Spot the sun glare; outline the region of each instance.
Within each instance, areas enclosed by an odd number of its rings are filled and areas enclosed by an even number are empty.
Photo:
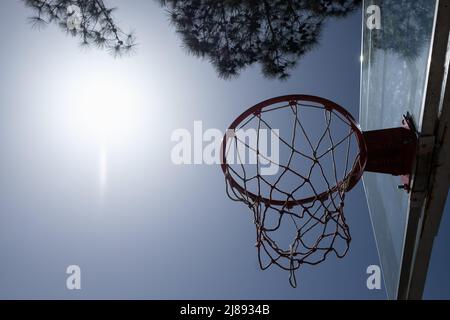
[[[129,79],[119,78],[115,75],[109,77],[104,74],[97,76],[95,74],[86,79],[72,79],[69,84],[70,92],[68,99],[68,119],[72,134],[84,145],[88,144],[98,151],[98,170],[99,196],[102,203],[106,193],[109,170],[108,160],[110,149],[125,146],[137,139],[137,129],[144,118],[140,109],[142,101],[140,95],[141,91]]]
[[[79,129],[81,134],[103,145],[108,144],[123,143],[132,137],[134,131],[139,117],[137,113],[137,108],[138,98],[136,90],[128,83],[124,81],[119,82],[116,80],[101,77],[99,78],[91,78],[89,81],[78,84],[78,90],[76,90],[72,113],[72,120],[75,126]]]

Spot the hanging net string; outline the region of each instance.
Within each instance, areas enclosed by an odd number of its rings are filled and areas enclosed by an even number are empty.
[[[232,200],[245,203],[252,210],[256,233],[256,245],[260,267],[264,270],[274,265],[290,272],[290,284],[294,287],[298,286],[294,272],[304,264],[316,265],[324,261],[331,252],[341,259],[348,251],[351,238],[344,214],[344,202],[346,192],[353,187],[354,181],[362,171],[356,131],[351,120],[334,110],[315,103],[306,103],[296,100],[274,105],[254,112],[226,135],[224,167],[227,194]],[[266,130],[279,140],[280,159],[276,162],[263,147],[261,130]],[[256,140],[252,142],[238,133],[252,127],[258,132]],[[269,165],[278,167],[277,174],[263,175],[262,168]],[[284,130],[276,131],[267,118],[274,119],[279,118]],[[256,163],[247,163],[245,158],[250,158],[252,153]],[[291,126],[286,126],[286,119],[290,120]],[[285,131],[290,131],[286,138]],[[320,127],[314,123],[322,123]]]

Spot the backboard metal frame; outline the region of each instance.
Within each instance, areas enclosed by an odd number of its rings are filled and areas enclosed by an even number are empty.
[[[419,138],[415,168],[411,183],[411,192],[405,200],[408,200],[401,252],[399,252],[399,276],[395,282],[390,283],[392,291],[388,298],[399,299],[422,299],[434,239],[438,231],[450,184],[450,145],[450,133],[447,127],[450,119],[450,87],[447,80],[448,76],[450,55],[449,45],[450,24],[448,20],[450,13],[450,0],[436,0],[434,8],[434,19],[430,21],[430,44],[428,56],[424,56],[424,66],[427,70],[423,85],[423,101],[417,103],[422,106],[422,113],[417,115]],[[363,28],[362,57],[364,57],[364,43],[368,39],[364,39],[365,12],[363,12]],[[378,219],[378,231],[382,231],[380,221]],[[384,249],[377,243],[377,247],[379,251]],[[363,78],[360,86],[363,93]],[[365,1],[363,9],[370,1]],[[388,234],[378,234],[382,238]],[[387,281],[386,273],[383,278]],[[397,211],[389,213],[395,215]],[[372,223],[375,223],[371,214]],[[382,263],[382,270],[385,271]]]
[[[450,14],[450,0],[441,0],[437,2],[432,44],[429,61],[429,68],[419,141],[419,149],[409,206],[409,213],[405,235],[405,244],[402,257],[400,278],[397,299],[422,299],[434,239],[437,234],[448,193],[450,168],[449,151],[450,134],[447,128],[449,122],[450,104],[450,89],[447,81],[449,64],[449,43],[450,25],[448,21]]]

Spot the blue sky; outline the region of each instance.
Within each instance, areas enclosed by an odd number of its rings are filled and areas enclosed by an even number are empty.
[[[249,106],[270,97],[295,93],[306,93],[326,97],[346,107],[357,119],[359,111],[361,30],[361,12],[356,12],[344,20],[331,20],[325,26],[320,46],[305,56],[287,82],[262,78],[259,66],[246,69],[237,80],[221,80],[207,61],[187,55],[163,10],[153,1],[107,1],[119,7],[116,16],[121,25],[137,30],[139,46],[137,54],[129,58],[115,60],[105,52],[94,50],[81,50],[75,41],[53,26],[40,31],[32,30],[26,21],[31,12],[19,1],[0,2],[0,26],[3,31],[0,61],[0,145],[2,152],[0,163],[0,298],[31,298],[248,299],[385,299],[385,290],[369,291],[366,286],[366,267],[379,263],[362,183],[346,197],[346,217],[352,233],[351,250],[345,259],[330,258],[319,266],[302,268],[297,274],[298,289],[290,288],[287,273],[274,268],[263,272],[258,269],[252,217],[245,205],[232,202],[226,197],[223,175],[218,166],[175,166],[170,162],[171,133],[178,128],[193,129],[194,121],[201,120],[206,127],[225,130],[232,120]],[[96,84],[110,104],[125,101],[131,105],[129,114],[118,112],[116,121],[122,126],[108,141],[105,152],[95,130],[79,116],[80,92],[91,98]],[[449,225],[447,209],[435,247],[424,298],[450,297],[450,278],[446,273],[450,258],[446,249]],[[74,263],[82,268],[82,290],[76,292],[65,289],[66,267]]]

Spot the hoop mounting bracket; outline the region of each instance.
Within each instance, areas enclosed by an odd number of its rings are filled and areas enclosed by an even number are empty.
[[[402,184],[398,187],[409,193],[411,186],[411,176],[417,152],[418,139],[414,124],[409,115],[404,117],[402,127],[362,132],[364,137],[367,149],[367,163],[365,169],[366,172],[372,172],[388,174],[401,177]]]

